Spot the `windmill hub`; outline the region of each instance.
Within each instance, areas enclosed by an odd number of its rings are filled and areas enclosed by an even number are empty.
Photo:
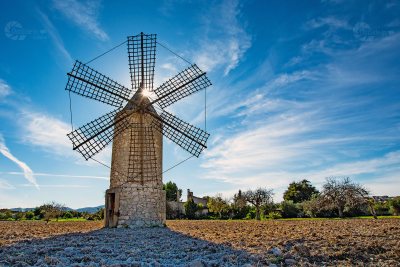
[[[116,109],[82,126],[67,135],[73,144],[73,149],[77,151],[87,160],[91,158],[113,140],[111,171],[110,176],[110,187],[106,192],[105,227],[124,227],[161,226],[165,223],[166,213],[166,197],[165,192],[162,188],[162,147],[163,135],[197,158],[205,148],[209,134],[203,130],[192,125],[167,112],[163,109],[178,101],[211,85],[205,73],[199,69],[196,65],[192,65],[153,90],[156,43],[156,35],[141,33],[135,36],[129,36],[127,42],[129,67],[132,86],[132,90],[114,81],[83,63],[76,61],[72,70],[68,75],[66,90],[116,107]],[[156,96],[152,101],[152,94]]]

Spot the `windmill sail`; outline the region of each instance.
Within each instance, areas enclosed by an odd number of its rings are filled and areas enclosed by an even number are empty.
[[[161,117],[153,116],[153,117],[161,121],[162,125],[153,120],[153,127],[162,132],[163,135],[187,151],[194,156],[198,157],[203,150],[207,147],[206,144],[209,134],[203,130],[192,125],[188,123],[165,111],[163,111],[160,116]]]
[[[132,86],[131,90],[77,60],[68,76],[68,80],[65,90],[117,107],[117,109],[102,116],[68,134],[68,138],[72,141],[73,149],[78,151],[87,160],[100,151],[107,145],[120,133],[130,127],[132,144],[129,162],[138,162],[132,158],[138,155],[149,157],[149,161],[155,162],[151,148],[153,129],[155,129],[193,155],[198,157],[205,148],[209,134],[203,130],[192,125],[165,111],[158,116],[152,105],[156,103],[163,109],[188,96],[206,88],[211,84],[205,73],[196,65],[192,65],[167,81],[154,90],[157,99],[150,101],[146,96],[142,94],[143,90],[153,91],[156,44],[156,35],[142,33],[135,36],[130,36],[127,41],[129,66]],[[150,126],[141,125],[131,126],[128,116],[135,113],[140,115],[149,114],[154,118]],[[144,166],[143,159],[139,170],[136,166],[130,166],[130,178],[136,177],[140,169],[141,180],[145,179],[144,174],[146,169],[152,166]],[[122,108],[128,102],[126,108]],[[136,94],[131,93],[136,90]]]
[[[99,152],[111,142],[114,139],[112,138],[128,128],[129,124],[127,119],[127,116],[123,114],[117,115],[122,109],[116,109],[86,124],[75,130],[67,135],[71,141],[73,145],[73,149],[76,150],[87,160]]]
[[[78,61],[76,61],[72,70],[68,75],[68,81],[65,90],[108,104],[117,107],[121,107],[124,101],[129,100],[129,96],[132,91],[122,85],[121,85],[86,65]]]
[[[154,90],[158,98],[153,103],[157,102],[162,108],[169,106],[174,103],[181,99],[205,88],[212,84],[206,76],[206,73],[202,71],[194,64],[166,82]]]
[[[154,71],[155,63],[156,41],[156,34],[145,34],[141,33],[141,34],[134,36],[128,37],[128,49],[129,65],[132,87],[133,91],[139,89],[142,82],[143,82],[142,87],[149,91],[153,91]]]

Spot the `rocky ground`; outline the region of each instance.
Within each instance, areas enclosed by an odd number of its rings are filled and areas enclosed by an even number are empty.
[[[288,221],[167,221],[167,228],[150,228],[137,230],[127,229],[101,229],[101,222],[64,222],[47,224],[43,222],[0,222],[0,266],[171,266],[292,266],[312,266],[364,265],[371,266],[400,266],[400,219],[389,219],[371,220],[364,219],[360,220],[312,220]]]

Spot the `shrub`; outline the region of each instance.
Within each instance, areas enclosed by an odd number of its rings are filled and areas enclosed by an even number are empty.
[[[248,213],[246,215],[245,219],[254,219],[256,216],[256,212],[254,208],[253,208],[251,209],[250,209]]]
[[[282,215],[278,212],[271,212],[268,214],[268,218],[273,219],[281,219],[282,217]]]
[[[32,220],[34,217],[34,213],[31,211],[27,211],[25,214],[25,218],[28,220]]]
[[[295,203],[292,203],[294,202],[290,200],[288,201],[282,201],[280,205],[282,216],[282,217],[287,218],[294,218],[301,217],[301,211]]]
[[[196,215],[197,214],[195,214],[198,209],[198,207],[196,203],[194,203],[193,199],[189,199],[184,205],[185,213],[186,217],[190,219],[194,219]]]
[[[400,215],[400,197],[397,197],[393,199],[390,202],[390,210],[391,210],[393,215]]]
[[[73,214],[69,211],[68,211],[64,213],[63,216],[64,219],[69,219],[73,218]]]
[[[390,204],[386,202],[375,202],[373,206],[375,210],[376,214],[376,215],[381,216],[390,215]]]

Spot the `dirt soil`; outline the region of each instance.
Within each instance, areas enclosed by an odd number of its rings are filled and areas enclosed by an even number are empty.
[[[52,222],[48,224],[41,222],[0,222],[0,266],[177,266],[267,266],[396,266],[400,266],[400,219],[353,219],[351,220],[332,220],[256,221],[167,221],[167,228],[125,229],[101,229],[102,222]]]
[[[257,255],[264,255],[267,262],[284,263],[286,259],[294,259],[285,263],[296,262],[297,266],[309,263],[320,265],[359,265],[382,266],[400,266],[400,219],[348,219],[346,220],[321,220],[263,221],[259,222],[255,221],[169,221],[168,225],[172,230],[217,243],[231,246],[236,249],[243,249]]]

